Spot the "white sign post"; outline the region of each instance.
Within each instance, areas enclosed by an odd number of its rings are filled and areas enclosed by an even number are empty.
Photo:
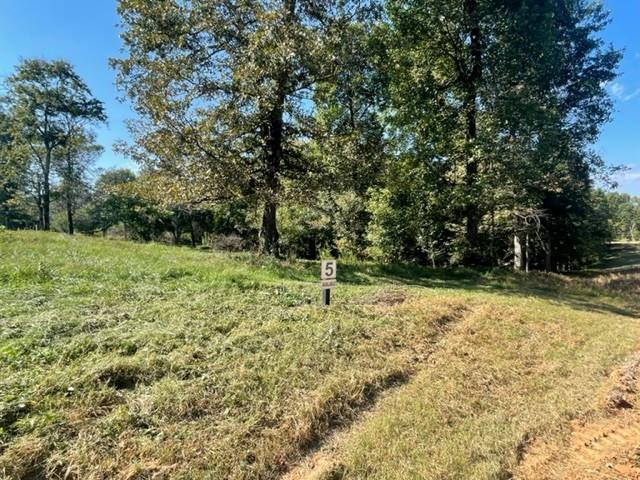
[[[337,286],[337,262],[334,260],[323,260],[321,263],[321,277],[322,299],[322,305],[326,307],[330,305],[330,299],[331,289]]]

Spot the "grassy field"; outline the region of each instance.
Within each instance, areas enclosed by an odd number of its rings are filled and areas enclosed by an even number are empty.
[[[640,347],[640,274],[628,265],[640,256],[634,247],[618,246],[607,268],[576,277],[463,270],[436,271],[414,267],[340,262],[338,286],[331,309],[320,308],[317,262],[280,262],[260,257],[31,232],[0,232],[0,478],[126,479],[151,478],[272,479],[284,477],[407,479],[509,479],[531,438],[562,438],[571,419],[589,414],[590,401],[612,371]],[[303,469],[306,460],[327,449],[325,465]]]

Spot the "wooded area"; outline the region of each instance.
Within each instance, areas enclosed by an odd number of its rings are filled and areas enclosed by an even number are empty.
[[[101,151],[92,129],[106,119],[103,106],[66,61],[23,60],[6,81],[0,109],[0,221],[7,227],[90,233],[118,232],[131,240],[163,240],[238,249],[256,249],[270,255],[318,258],[322,253],[441,266],[465,264],[553,270],[574,269],[598,259],[611,239],[636,239],[640,200],[627,195],[607,192],[617,168],[606,165],[591,147],[613,111],[606,85],[615,78],[621,53],[601,40],[600,33],[609,20],[602,4],[585,0],[470,0],[362,1],[252,0],[241,2],[120,0],[119,4],[125,55],[111,60],[121,89],[139,116],[130,125],[133,142],[118,148],[141,165],[138,174],[124,169],[94,173],[91,166]]]

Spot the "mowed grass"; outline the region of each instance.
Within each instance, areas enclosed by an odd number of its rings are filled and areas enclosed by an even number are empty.
[[[318,262],[281,262],[245,254],[233,254],[32,232],[0,232],[0,478],[195,478],[276,479],[335,430],[351,424],[354,431],[338,458],[334,476],[349,478],[508,478],[529,438],[541,435],[564,435],[568,419],[589,412],[590,400],[609,374],[640,342],[637,304],[626,285],[637,285],[636,274],[616,271],[615,282],[603,281],[603,276],[573,278],[464,270],[436,271],[415,267],[339,262],[339,286],[330,309],[319,307]]]
[[[372,416],[356,428],[341,456],[338,471],[346,478],[390,479],[510,479],[529,444],[536,438],[562,443],[570,434],[570,420],[597,414],[598,391],[608,388],[607,380],[614,366],[619,367],[625,356],[640,349],[638,299],[640,291],[639,250],[635,245],[616,245],[612,250],[612,256],[601,268],[570,277],[534,274],[514,292],[484,297],[469,316],[453,328],[427,368],[423,369],[405,389],[381,403]]]

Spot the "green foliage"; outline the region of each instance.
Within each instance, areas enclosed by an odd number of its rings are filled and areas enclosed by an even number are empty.
[[[263,252],[278,254],[277,206],[286,195],[287,179],[305,184],[305,178],[319,170],[308,148],[311,140],[322,138],[323,134],[313,112],[314,93],[335,82],[348,59],[342,46],[351,36],[350,23],[360,21],[370,7],[358,1],[312,3],[287,0],[266,3],[254,0],[238,3],[227,9],[225,2],[195,1],[187,3],[121,0],[118,7],[124,29],[123,36],[128,56],[112,61],[118,70],[118,81],[136,105],[143,122],[133,131],[141,159],[152,169],[169,173],[175,182],[189,185],[191,201],[211,201],[244,198],[264,207],[260,236]]]
[[[76,211],[82,204],[86,204],[90,195],[90,169],[98,156],[102,154],[104,148],[95,142],[95,134],[79,125],[72,129],[63,146],[54,151],[53,167],[60,179],[55,192],[64,208],[66,215],[66,233],[74,234],[74,218]]]
[[[352,257],[361,260],[365,259],[369,242],[367,238],[367,234],[371,217],[371,213],[368,207],[368,199],[370,195],[370,191],[363,195],[348,190],[335,197],[335,212],[333,212],[335,245],[336,249],[341,256]]]
[[[127,169],[116,169],[104,172],[97,178],[95,185],[92,217],[95,223],[95,229],[101,230],[105,232],[111,227],[121,222],[126,222],[130,221],[135,203],[134,199],[124,193],[118,192],[118,187],[124,186],[134,181],[136,177],[134,173]]]
[[[32,210],[25,193],[28,179],[27,166],[27,155],[16,143],[14,135],[11,129],[11,118],[0,108],[0,224],[7,228],[27,228],[35,223]]]
[[[578,239],[577,232],[588,224],[591,181],[604,165],[588,148],[611,113],[611,101],[604,87],[614,76],[621,54],[605,44],[598,36],[608,20],[603,5],[584,1],[539,2],[525,1],[507,3],[489,0],[426,0],[415,3],[388,1],[389,25],[387,30],[390,116],[395,150],[413,159],[408,164],[427,174],[411,186],[416,202],[402,197],[402,187],[394,188],[393,181],[405,182],[405,177],[396,173],[388,178],[387,190],[393,193],[392,209],[431,204],[433,191],[438,198],[436,212],[426,214],[438,224],[431,236],[437,251],[444,252],[447,263],[502,263],[511,248],[508,238],[518,231],[517,211],[534,209],[544,213],[540,218],[540,245],[551,242],[555,265],[575,265],[593,256],[590,248]],[[393,257],[408,256],[420,246],[423,228],[406,224],[400,213],[391,230],[403,228],[405,249],[395,244],[386,253]],[[538,265],[544,265],[542,246],[536,251]],[[598,242],[605,237],[594,231]]]
[[[15,72],[6,79],[7,94],[5,99],[15,151],[19,151],[28,156],[33,172],[30,179],[31,194],[36,200],[39,216],[40,227],[45,230],[50,230],[51,183],[55,168],[53,156],[60,149],[71,143],[74,136],[85,125],[106,120],[103,104],[92,96],[90,89],[77,74],[69,63],[59,60],[51,61],[28,59],[22,61],[16,68]]]
[[[334,247],[333,242],[334,236],[330,217],[327,211],[321,208],[304,205],[292,205],[280,209],[279,220],[282,246],[282,250],[288,257],[299,258],[316,259],[321,252],[327,252]]]
[[[640,233],[638,229],[640,225],[640,198],[628,194],[613,192],[607,192],[605,200],[609,213],[609,220],[613,237],[617,240],[639,241],[640,237]]]
[[[0,214],[9,227],[30,224],[24,199],[33,198],[42,226],[48,225],[50,196],[56,208],[66,208],[67,228],[57,212],[55,226],[72,232],[74,214],[81,212],[82,231],[104,231],[119,224],[129,239],[200,243],[205,234],[219,240],[239,236],[244,248],[259,248],[263,253],[308,258],[326,254],[415,262],[432,266],[463,265],[519,266],[523,257],[530,268],[575,269],[596,259],[611,235],[636,235],[627,217],[594,193],[593,181],[610,173],[591,148],[613,107],[605,86],[615,77],[620,54],[599,37],[609,18],[602,5],[585,0],[538,1],[432,0],[371,2],[279,0],[271,2],[175,1],[119,0],[125,55],[113,61],[119,84],[141,115],[131,126],[134,144],[118,146],[142,166],[136,181],[100,178],[92,193],[87,185],[87,168],[98,151],[88,126],[105,118],[101,105],[67,62],[23,61],[6,83],[9,92],[0,121],[0,156],[4,182],[0,191]],[[603,221],[614,214],[627,220]],[[525,255],[515,255],[523,244]]]
[[[369,207],[371,218],[368,235],[371,246],[369,252],[377,258],[395,261],[414,261],[419,263],[442,266],[458,262],[450,247],[454,239],[455,227],[449,220],[453,207],[447,203],[452,186],[446,180],[436,181],[442,173],[441,165],[416,162],[413,156],[409,155],[391,165],[385,177],[385,188],[372,191]]]
[[[97,179],[91,197],[91,201],[82,209],[84,230],[93,233],[100,231],[105,235],[111,230],[121,229],[120,235],[129,239],[143,241],[166,241],[167,233],[174,244],[183,243],[183,235],[188,234],[188,242],[193,246],[202,243],[203,235],[210,232],[223,233],[237,232],[241,234],[248,234],[247,229],[243,229],[238,216],[233,217],[235,211],[220,208],[216,210],[195,207],[181,204],[165,205],[155,202],[143,194],[156,183],[143,174],[137,175],[128,169],[113,169],[101,173]]]

